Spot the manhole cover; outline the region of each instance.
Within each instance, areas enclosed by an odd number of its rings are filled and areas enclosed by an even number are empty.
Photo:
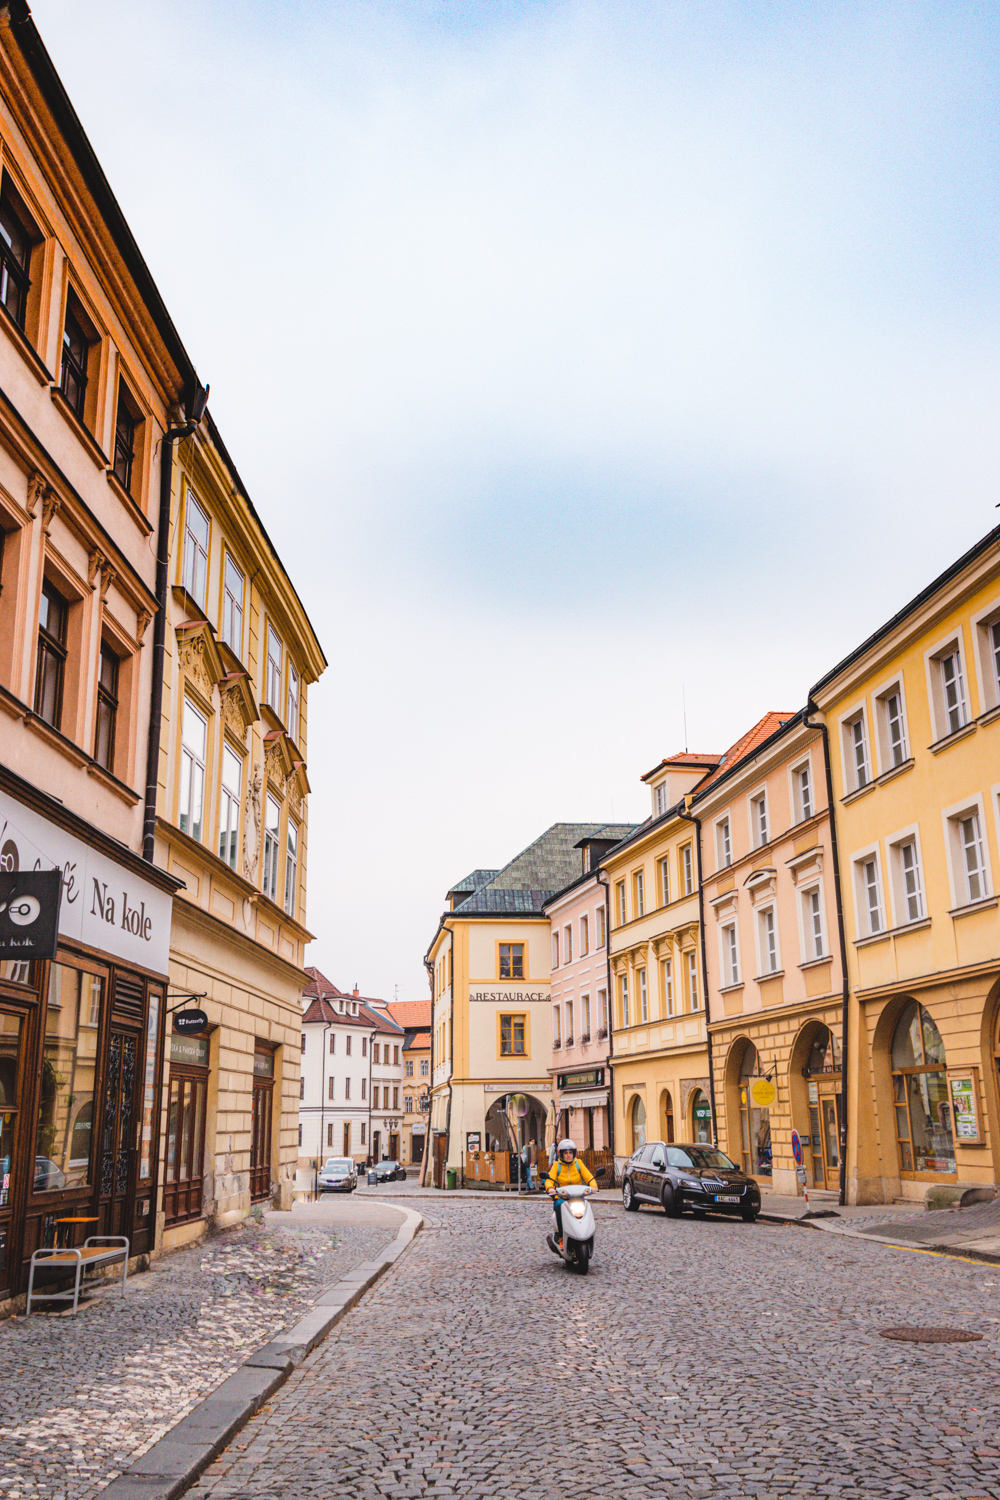
[[[945,1327],[900,1326],[900,1327],[879,1330],[880,1336],[897,1341],[905,1341],[917,1343],[956,1343],[982,1340],[983,1335],[965,1330]]]

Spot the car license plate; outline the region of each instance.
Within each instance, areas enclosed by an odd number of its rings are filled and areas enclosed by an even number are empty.
[[[739,1203],[740,1199],[738,1195],[715,1195],[714,1200],[717,1203],[735,1204]]]

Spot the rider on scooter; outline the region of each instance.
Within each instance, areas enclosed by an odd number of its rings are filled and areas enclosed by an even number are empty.
[[[558,1194],[559,1187],[570,1185],[582,1185],[588,1187],[592,1192],[597,1190],[596,1180],[583,1162],[579,1160],[575,1143],[568,1137],[558,1143],[556,1158],[551,1165],[546,1181],[546,1191],[555,1201],[555,1213],[559,1251],[563,1247],[562,1202]]]

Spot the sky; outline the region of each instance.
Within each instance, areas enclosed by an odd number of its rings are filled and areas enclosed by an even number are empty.
[[[641,774],[674,750],[722,751],[768,709],[797,709],[815,680],[997,522],[1000,356],[997,262],[1000,18],[992,5],[699,0],[298,0],[33,0],[33,15],[199,372],[212,385],[211,410],[320,638],[330,667],[309,693],[308,957],[341,987],[408,1001],[428,994],[422,961],[451,885],[476,866],[502,866],[554,821],[640,820],[650,809]]]

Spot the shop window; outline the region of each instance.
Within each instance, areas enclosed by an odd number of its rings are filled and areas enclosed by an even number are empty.
[[[67,625],[69,606],[48,580],[43,583],[39,617],[39,627],[34,712],[58,731],[61,723],[67,653]]]
[[[526,1015],[502,1015],[500,1017],[500,1056],[526,1056]]]
[[[742,1167],[749,1175],[772,1176],[772,1152],[769,1110],[755,1105],[750,1095],[750,1081],[762,1075],[762,1068],[757,1050],[752,1043],[747,1043],[742,1057],[738,1083],[741,1129]]]
[[[15,1135],[18,1118],[18,1079],[21,1045],[22,1020],[20,1016],[7,1012],[0,1012],[0,1209],[9,1206],[13,1189],[12,1166],[16,1160],[15,1147]],[[4,1268],[0,1261],[0,1272]]]
[[[92,1131],[98,1049],[100,1004],[103,991],[102,978],[61,964],[51,965],[41,1076],[41,1091],[36,1136],[34,1192],[44,1192],[85,1185],[91,1181]]]
[[[926,1008],[910,1001],[897,1024],[892,1040],[891,1061],[896,1130],[900,1168],[903,1173],[953,1174],[956,1170],[944,1043],[936,1025]]]

